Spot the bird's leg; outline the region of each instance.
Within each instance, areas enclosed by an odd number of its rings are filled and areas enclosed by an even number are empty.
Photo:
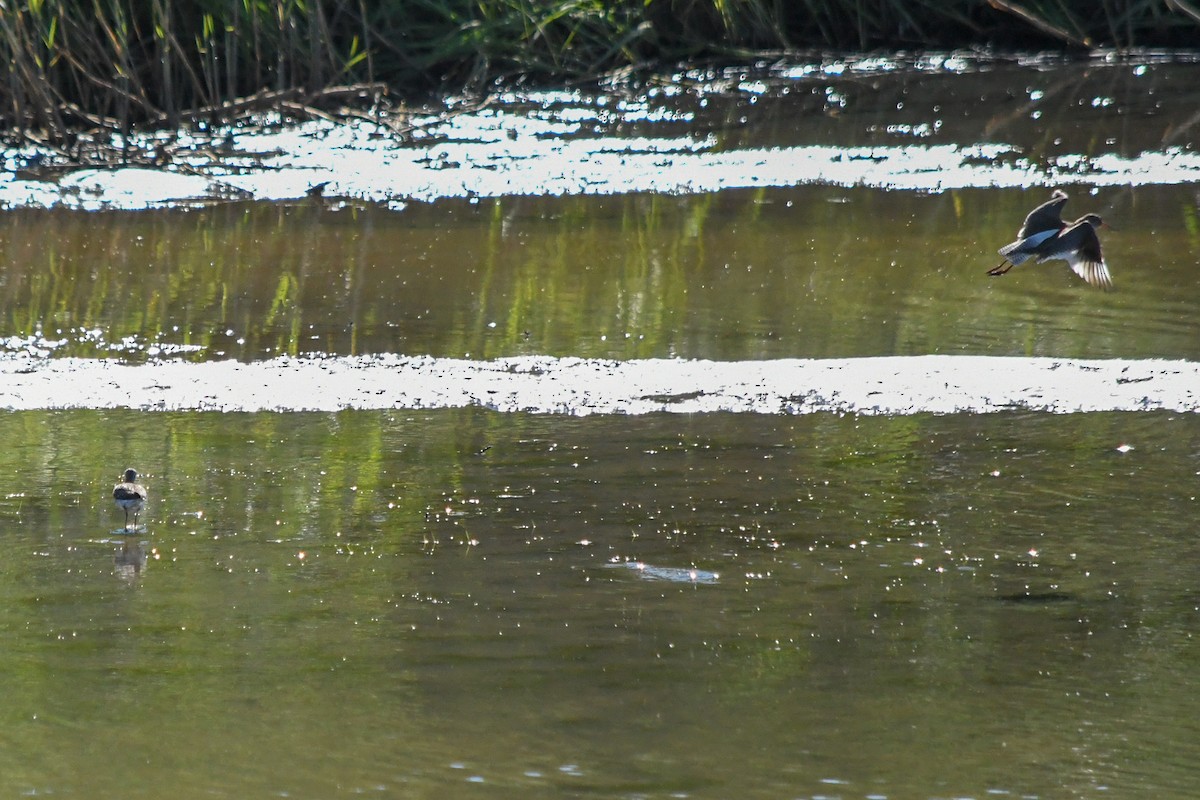
[[[1005,275],[1014,265],[1010,262],[1006,260],[995,267],[989,270],[987,274],[994,276]]]

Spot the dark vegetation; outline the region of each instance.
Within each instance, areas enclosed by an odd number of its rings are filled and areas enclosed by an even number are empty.
[[[234,119],[271,109],[298,116],[375,108],[432,91],[483,92],[497,80],[576,80],[651,67],[684,59],[747,58],[800,52],[804,49],[906,49],[996,46],[1008,48],[1183,47],[1200,43],[1200,11],[1184,0],[655,0],[11,0],[0,4],[0,124],[11,139],[39,142],[76,157],[91,143],[139,128],[173,128]]]

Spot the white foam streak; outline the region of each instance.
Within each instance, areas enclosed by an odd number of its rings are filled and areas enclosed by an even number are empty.
[[[0,408],[13,410],[102,409],[260,411],[294,412],[351,409],[421,409],[483,407],[498,411],[569,415],[721,412],[775,414],[826,412],[867,414],[984,413],[1021,408],[1056,413],[1157,410],[1200,411],[1200,364],[1192,362],[929,356],[811,360],[717,361],[652,359],[621,362],[573,358],[525,357],[485,361],[387,355],[376,357],[283,358],[249,363],[230,361],[195,363],[165,360],[139,365],[96,359],[13,357],[0,361]]]
[[[1200,154],[1174,148],[1129,157],[1065,155],[1044,164],[1028,161],[1013,146],[1001,144],[912,144],[864,147],[815,145],[728,149],[709,136],[678,136],[679,119],[670,129],[674,135],[625,137],[602,132],[623,119],[620,109],[584,103],[546,118],[539,109],[485,110],[429,123],[404,144],[373,122],[311,122],[267,133],[239,134],[219,165],[201,159],[165,169],[84,170],[67,176],[58,184],[16,179],[0,182],[0,205],[136,209],[238,194],[260,200],[296,199],[317,183],[330,182],[325,194],[391,204],[454,197],[554,196],[648,192],[674,194],[715,192],[728,189],[816,184],[934,192],[969,187],[1023,187],[1067,181],[1096,186],[1200,182]],[[632,118],[644,117],[644,110],[633,109]]]

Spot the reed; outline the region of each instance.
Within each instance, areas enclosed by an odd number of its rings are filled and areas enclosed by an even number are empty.
[[[40,141],[77,156],[99,138],[118,139],[136,126],[177,129],[182,123],[220,121],[269,108],[295,114],[315,113],[324,108],[377,103],[385,93],[407,98],[429,91],[479,91],[497,79],[578,79],[688,58],[741,57],[764,51],[786,52],[808,47],[837,48],[953,47],[979,43],[1018,47],[1192,46],[1200,29],[1200,12],[1190,0],[753,0],[180,0],[10,0],[0,5],[0,123],[15,139]]]

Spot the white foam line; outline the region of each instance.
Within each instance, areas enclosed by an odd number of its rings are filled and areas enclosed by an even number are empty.
[[[542,145],[535,153],[497,152],[492,144],[470,143],[457,146],[447,166],[429,166],[429,149],[402,148],[383,154],[373,151],[326,152],[311,156],[279,156],[261,170],[249,169],[238,175],[209,177],[144,169],[84,170],[53,184],[14,180],[0,183],[0,203],[12,206],[64,206],[83,209],[139,209],[223,196],[231,185],[255,199],[266,201],[302,197],[307,188],[319,182],[330,182],[334,195],[384,203],[466,197],[609,195],[640,192],[690,194],[745,188],[798,186],[808,184],[937,192],[966,187],[1023,187],[1069,181],[1097,186],[1200,183],[1200,156],[1176,151],[1144,153],[1130,159],[1115,156],[1059,158],[1044,172],[1022,158],[1001,159],[1010,148],[993,145],[912,145],[865,148],[812,146],[708,152],[696,143],[677,144],[681,152],[661,152],[653,142],[608,140]]]
[[[255,411],[297,412],[349,409],[428,409],[479,406],[499,411],[570,415],[722,412],[776,414],[839,412],[875,415],[982,413],[1021,408],[1056,413],[1163,410],[1200,411],[1200,362],[1154,360],[1095,360],[938,356],[728,362],[657,359],[618,362],[575,358],[523,357],[484,361],[388,355],[375,357],[280,358],[261,362],[205,362],[161,361],[132,366],[114,360],[11,358],[0,360],[0,409],[107,409]]]
[[[232,186],[249,198],[265,201],[302,197],[311,185],[328,181],[327,195],[391,204],[459,197],[611,195],[642,192],[680,194],[716,192],[729,189],[796,186],[809,184],[936,192],[965,187],[1024,187],[1068,181],[1099,186],[1200,183],[1200,155],[1177,147],[1126,157],[1114,154],[1061,156],[1040,166],[1005,144],[910,144],[851,147],[812,145],[724,150],[713,137],[619,137],[580,134],[581,123],[548,123],[532,115],[483,113],[456,117],[428,132],[432,135],[399,146],[370,123],[308,123],[275,132],[237,136],[238,151],[227,156],[235,171],[203,162],[170,169],[81,170],[54,182],[23,180],[0,171],[0,204],[10,206],[63,206],[84,209],[138,209],[227,196]]]

